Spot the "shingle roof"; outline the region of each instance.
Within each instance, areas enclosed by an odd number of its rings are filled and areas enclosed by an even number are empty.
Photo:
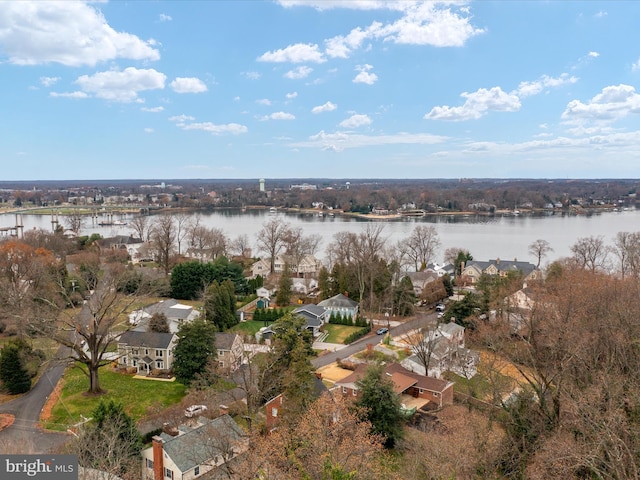
[[[297,308],[293,310],[294,314],[305,312],[307,312],[316,317],[322,317],[326,313],[326,309],[320,305],[308,304],[310,305],[305,305]]]
[[[175,334],[171,333],[166,333],[134,331],[128,331],[120,336],[118,343],[123,343],[132,346],[165,349],[169,346]]]
[[[187,305],[181,304],[175,299],[169,299],[157,303],[144,308],[144,311],[150,315],[157,313],[162,313],[169,319],[187,319],[193,310],[193,307]]]
[[[385,366],[384,373],[390,375],[393,382],[396,393],[401,393],[411,386],[435,392],[442,392],[448,388],[452,383],[447,381],[418,374],[410,371],[396,363],[392,363]],[[342,386],[352,388],[357,388],[357,382],[365,376],[368,365],[364,364],[359,364],[353,373],[341,380],[335,383],[336,386]],[[404,389],[398,390],[403,387],[404,385]]]
[[[355,301],[342,294],[339,294],[335,296],[325,300],[318,303],[319,306],[332,308],[353,308],[358,306],[358,302]]]
[[[231,350],[234,342],[238,335],[234,333],[215,333],[215,346],[217,350]]]
[[[496,260],[482,261],[478,261],[472,260],[466,263],[465,268],[475,266],[483,272],[493,264],[500,272],[517,271],[522,271],[525,276],[528,275],[536,269],[535,265],[528,262],[516,261],[512,261],[497,259]]]
[[[229,448],[239,443],[244,436],[244,432],[229,415],[223,415],[195,428],[180,426],[179,431],[189,430],[186,433],[173,437],[164,433],[160,435],[164,442],[163,448],[166,453],[181,471],[185,472],[212,459],[218,455],[229,453]]]

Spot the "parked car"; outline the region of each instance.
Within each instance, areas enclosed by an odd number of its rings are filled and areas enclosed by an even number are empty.
[[[381,335],[386,334],[389,330],[388,328],[384,327],[380,328],[376,331],[377,335]]]
[[[445,308],[446,308],[444,304],[440,303],[441,304],[437,304],[435,308],[436,312],[444,312]]]
[[[191,418],[195,416],[203,414],[207,409],[207,406],[203,405],[192,405],[187,408],[184,413],[186,417]]]

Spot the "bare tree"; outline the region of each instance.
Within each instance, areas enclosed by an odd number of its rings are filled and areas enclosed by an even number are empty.
[[[79,236],[80,232],[84,225],[85,217],[79,210],[75,209],[65,216],[65,223],[69,229],[73,232],[76,237]]]
[[[220,228],[208,228],[200,224],[198,218],[196,221],[190,225],[188,237],[190,246],[198,252],[202,258],[206,258],[208,260],[212,260],[220,256],[226,255],[227,249],[228,239],[225,233]]]
[[[605,244],[602,236],[591,236],[579,238],[575,244],[570,247],[574,260],[580,267],[594,272],[607,270],[607,257],[609,252],[609,248]]]
[[[415,227],[411,235],[406,239],[402,240],[399,244],[399,249],[403,254],[414,266],[416,271],[423,270],[429,263],[441,245],[436,228],[433,226],[425,226],[421,225]]]
[[[263,228],[258,232],[257,243],[260,250],[268,254],[270,258],[270,273],[273,274],[275,270],[275,261],[277,256],[284,248],[286,244],[286,238],[290,229],[289,224],[278,218],[273,218],[263,224]]]
[[[290,266],[293,268],[298,266],[307,255],[313,255],[317,252],[319,245],[322,240],[321,235],[314,235],[304,236],[302,228],[298,227],[296,228],[289,228],[284,238],[286,255],[289,257]],[[295,273],[300,273],[296,271]]]
[[[133,217],[129,223],[131,227],[134,231],[140,240],[145,241],[149,241],[150,231],[150,225],[149,216],[141,214]]]
[[[240,234],[232,240],[229,246],[232,253],[238,256],[245,257],[251,257],[251,246],[249,238],[247,234]]]
[[[623,279],[629,274],[635,278],[640,278],[640,232],[633,233],[627,232],[618,232],[615,239],[613,250],[619,261],[619,270]]]
[[[189,228],[191,221],[191,215],[186,213],[180,212],[181,213],[174,214],[175,234],[177,246],[177,251],[178,255],[182,254],[181,245],[182,247],[182,241],[186,238],[189,233]]]
[[[177,236],[176,227],[173,216],[169,214],[161,214],[158,218],[152,228],[150,237],[152,244],[152,249],[155,253],[156,259],[163,269],[166,274],[170,272],[173,266],[175,250],[175,244]]]
[[[528,250],[537,260],[536,268],[540,268],[541,260],[554,250],[550,245],[549,242],[543,239],[538,239],[528,246]]]
[[[424,331],[421,327],[419,330],[411,332],[402,340],[409,345],[411,350],[419,362],[424,368],[424,375],[429,375],[429,369],[434,351],[438,342],[438,338],[433,330]]]

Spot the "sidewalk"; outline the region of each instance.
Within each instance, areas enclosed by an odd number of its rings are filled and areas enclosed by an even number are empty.
[[[312,346],[313,349],[319,350],[323,350],[336,351],[344,348],[348,345],[322,342],[314,342]]]

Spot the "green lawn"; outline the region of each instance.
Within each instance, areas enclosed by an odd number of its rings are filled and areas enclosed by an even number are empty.
[[[499,374],[494,374],[495,377],[493,382],[490,382],[480,371],[470,379],[457,375],[452,372],[445,372],[441,375],[444,379],[455,382],[455,390],[467,395],[489,402],[493,402],[494,394],[498,392],[505,393],[511,390],[512,386],[512,381],[509,377]]]
[[[241,322],[227,331],[229,332],[233,332],[237,333],[241,335],[254,335],[258,332],[260,328],[265,327],[264,322],[260,321],[244,321],[246,322]]]
[[[343,325],[331,324],[325,324],[324,329],[329,332],[329,336],[323,341],[330,343],[343,344],[345,339],[351,334],[361,329],[362,327],[347,326]]]
[[[88,417],[102,399],[112,399],[123,404],[126,411],[136,421],[143,417],[151,407],[164,408],[177,403],[183,398],[186,392],[185,386],[176,382],[168,382],[140,379],[135,379],[131,376],[113,372],[109,366],[105,366],[100,371],[100,386],[108,392],[101,396],[87,396],[88,378],[77,368],[68,368],[64,376],[64,384],[60,398],[53,409],[51,418],[45,424],[45,428],[56,430],[66,430],[68,426],[81,422],[81,415]]]

